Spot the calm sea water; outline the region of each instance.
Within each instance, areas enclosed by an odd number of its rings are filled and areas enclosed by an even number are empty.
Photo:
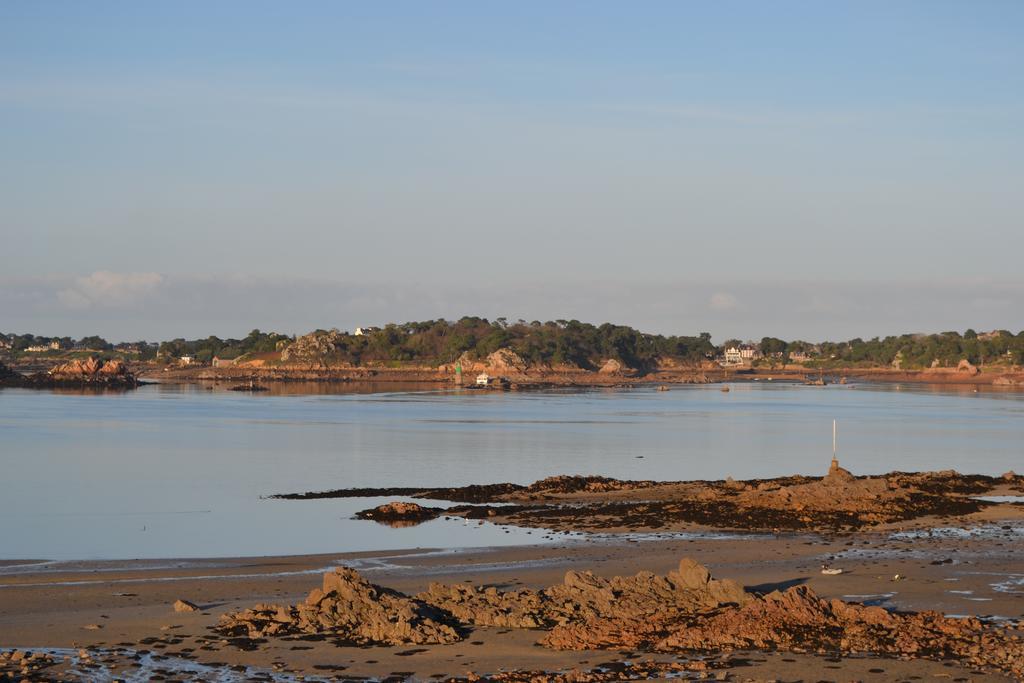
[[[393,529],[349,518],[355,511],[384,501],[370,500],[279,501],[260,498],[268,494],[344,487],[435,486],[506,481],[527,483],[549,475],[572,473],[655,479],[740,478],[824,473],[831,457],[832,419],[838,419],[841,464],[857,473],[948,468],[991,475],[1024,467],[1024,394],[865,385],[810,387],[763,383],[734,384],[728,394],[713,386],[680,387],[664,393],[651,388],[539,393],[479,393],[419,392],[253,395],[189,386],[155,385],[124,394],[87,395],[21,390],[0,390],[0,559],[29,558],[64,559],[240,556],[429,547],[461,547],[538,541],[539,533],[439,520],[415,528]]]

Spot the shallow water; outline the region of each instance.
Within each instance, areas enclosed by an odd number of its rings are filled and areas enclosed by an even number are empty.
[[[728,394],[713,386],[679,387],[664,393],[651,388],[527,393],[440,392],[250,394],[179,385],[152,385],[133,392],[96,395],[7,389],[0,392],[0,557],[45,559],[211,557],[536,543],[544,532],[440,520],[401,530],[349,519],[353,513],[384,499],[285,501],[260,498],[269,494],[344,487],[443,486],[506,481],[525,483],[554,474],[576,473],[650,479],[740,478],[823,473],[831,456],[831,420],[839,419],[840,462],[856,473],[935,469],[998,474],[1020,465],[1024,420],[1024,395],[866,385],[817,387],[764,383],[734,384]]]

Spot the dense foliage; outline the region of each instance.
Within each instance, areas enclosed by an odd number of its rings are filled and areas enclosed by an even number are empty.
[[[190,341],[181,338],[163,342],[159,346],[157,357],[163,359],[171,359],[190,356],[201,362],[208,363],[215,357],[223,359],[234,359],[244,354],[271,352],[276,350],[279,344],[291,342],[292,337],[275,333],[264,333],[255,328],[243,339],[224,339],[214,336]]]
[[[457,321],[435,320],[394,324],[359,335],[319,330],[312,334],[330,337],[328,360],[354,364],[373,362],[450,363],[465,353],[480,359],[501,348],[512,349],[530,363],[567,364],[592,369],[605,359],[616,359],[632,367],[645,368],[662,359],[693,363],[720,355],[726,347],[741,346],[740,340],[731,339],[716,348],[706,332],[695,336],[669,336],[646,334],[627,326],[606,323],[598,326],[574,320],[511,322],[503,318],[492,321],[477,317],[464,317]],[[964,359],[975,365],[1024,365],[1024,331],[1016,334],[1002,330],[981,334],[969,329],[962,334],[954,331],[932,334],[910,334],[865,340],[858,338],[842,342],[813,343],[766,337],[742,346],[755,348],[763,358],[756,362],[774,365],[798,357],[802,363],[824,366],[898,366],[903,368],[952,367]],[[44,351],[47,355],[94,352],[144,360],[155,358],[170,361],[188,355],[201,362],[277,351],[293,343],[294,337],[254,330],[242,339],[222,339],[215,336],[194,340],[176,339],[158,344],[143,342],[113,344],[95,335],[78,339],[20,334],[0,334],[0,347],[15,355],[56,342],[60,350]]]
[[[904,368],[926,368],[934,365],[947,367],[954,366],[962,359],[976,365],[995,364],[1020,365],[1024,360],[1024,330],[1016,335],[1006,330],[996,331],[981,335],[970,329],[962,334],[954,331],[928,335],[905,335],[876,338],[866,341],[858,338],[842,343],[827,342],[817,345],[822,363],[836,365],[898,365]]]
[[[715,349],[707,332],[696,337],[649,335],[625,326],[606,324],[598,326],[573,320],[513,322],[500,318],[492,322],[480,317],[464,317],[457,321],[437,320],[390,325],[361,336],[343,335],[333,339],[335,360],[358,364],[370,361],[415,361],[435,363],[452,362],[464,353],[476,358],[482,358],[499,349],[509,348],[531,363],[570,364],[585,368],[594,368],[601,360],[613,358],[633,367],[645,367],[661,357],[696,362],[714,354]]]

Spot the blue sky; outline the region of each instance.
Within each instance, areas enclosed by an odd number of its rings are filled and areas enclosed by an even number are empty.
[[[461,3],[136,2],[0,3],[0,238],[10,254],[0,271],[0,330],[135,337],[243,333],[256,326],[290,331],[467,314],[619,321],[662,332],[819,338],[972,327],[1023,328],[1021,256],[1024,251],[1024,4],[1017,2],[835,2]]]

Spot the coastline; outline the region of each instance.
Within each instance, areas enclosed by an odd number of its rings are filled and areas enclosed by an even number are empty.
[[[358,382],[420,384],[478,390],[470,381],[458,385],[448,369],[423,367],[408,369],[380,367],[347,367],[239,366],[219,368],[206,367],[163,369],[140,366],[135,370],[140,378],[168,382],[237,383],[253,380],[259,383],[354,383]],[[511,389],[583,387],[607,388],[664,384],[671,385],[765,381],[804,383],[819,378],[818,369],[798,366],[780,368],[686,368],[658,369],[647,372],[608,374],[595,371],[555,371],[508,374]],[[959,373],[952,370],[906,370],[849,367],[828,369],[822,373],[828,383],[837,383],[841,380],[899,384],[915,384],[997,388],[1001,390],[1024,390],[1024,370],[984,371],[975,374]],[[495,376],[502,371],[494,369]]]
[[[442,550],[432,548],[256,557],[86,561],[6,560],[0,564],[0,654],[12,648],[46,650],[36,662],[42,680],[77,680],[82,668],[179,678],[183,672],[204,679],[226,670],[265,680],[478,680],[603,680],[608,671],[630,672],[633,678],[654,679],[679,671],[749,681],[820,675],[881,681],[921,674],[969,676],[975,681],[1005,681],[1023,669],[1024,575],[1018,552],[1024,533],[1021,477],[1009,472],[998,478],[942,472],[855,477],[834,463],[827,476],[716,482],[619,481],[600,477],[552,477],[529,486],[499,484],[426,491],[429,497],[454,501],[508,503],[569,509],[561,519],[487,513],[485,519],[540,529],[539,544]],[[427,596],[526,596],[608,581],[620,588],[632,580],[678,597],[680,573],[691,561],[734,583],[705,584],[734,586],[740,597],[712,603],[708,619],[764,609],[790,601],[812,619],[834,619],[829,609],[848,616],[851,638],[892,620],[905,620],[918,634],[898,645],[828,646],[758,646],[760,637],[739,629],[726,637],[745,646],[669,649],[635,639],[609,616],[566,627],[571,639],[596,629],[598,639],[564,647],[549,644],[551,625],[473,622],[473,614],[487,615],[486,605],[444,608],[471,620],[444,640],[418,640],[406,631],[361,642],[331,635],[332,631],[263,633],[237,615],[267,614],[272,624],[293,619],[281,604],[318,605],[335,570],[364,583],[338,589],[368,609],[398,609],[382,616],[401,624],[400,609],[373,602]],[[661,508],[654,517],[636,514],[628,505],[728,497],[730,490],[754,518],[770,517],[779,508],[793,508],[810,517],[803,528],[766,529],[763,520],[740,532],[715,521],[666,523]],[[855,512],[863,523],[839,528],[830,522],[837,511]],[[590,512],[586,502],[603,501],[621,516]],[[378,490],[343,490],[329,494],[360,497]],[[996,654],[970,648],[985,638]],[[946,639],[937,650],[928,644],[930,636]],[[658,619],[679,619],[670,609]]]
[[[546,671],[584,670],[627,660],[617,651],[555,651],[536,647],[537,632],[478,627],[465,641],[449,645],[356,647],[313,639],[301,642],[273,639],[252,648],[206,636],[221,614],[263,602],[296,602],[318,583],[320,572],[343,563],[354,567],[372,581],[409,594],[423,590],[433,581],[483,586],[536,588],[559,583],[567,569],[592,570],[599,576],[627,575],[643,570],[660,574],[672,569],[682,557],[692,557],[709,566],[716,575],[736,579],[750,590],[764,591],[785,585],[805,585],[824,597],[872,603],[900,610],[941,610],[955,615],[988,614],[1016,620],[1024,616],[1024,592],[999,592],[994,586],[1021,571],[1001,537],[901,539],[888,533],[872,533],[852,539],[846,535],[783,534],[762,538],[656,538],[644,541],[613,536],[577,538],[558,545],[559,556],[551,558],[552,546],[468,549],[451,552],[423,550],[301,556],[164,561],[150,563],[110,562],[59,563],[16,574],[0,572],[0,632],[5,634],[0,649],[14,647],[85,648],[96,661],[106,657],[123,668],[133,666],[129,657],[102,654],[106,648],[121,647],[183,657],[188,663],[252,668],[327,679],[354,677],[385,678],[401,671],[404,678],[423,680],[435,675],[464,677],[470,670],[482,675],[513,667]],[[883,681],[916,673],[962,675],[978,681],[1012,680],[993,671],[982,675],[962,665],[931,661],[789,653],[733,652],[726,658],[729,680],[766,680],[824,674],[850,679]],[[842,576],[822,576],[816,569],[827,558],[846,569]],[[196,603],[201,611],[177,614],[171,605],[180,598]],[[896,573],[907,578],[893,582]]]

